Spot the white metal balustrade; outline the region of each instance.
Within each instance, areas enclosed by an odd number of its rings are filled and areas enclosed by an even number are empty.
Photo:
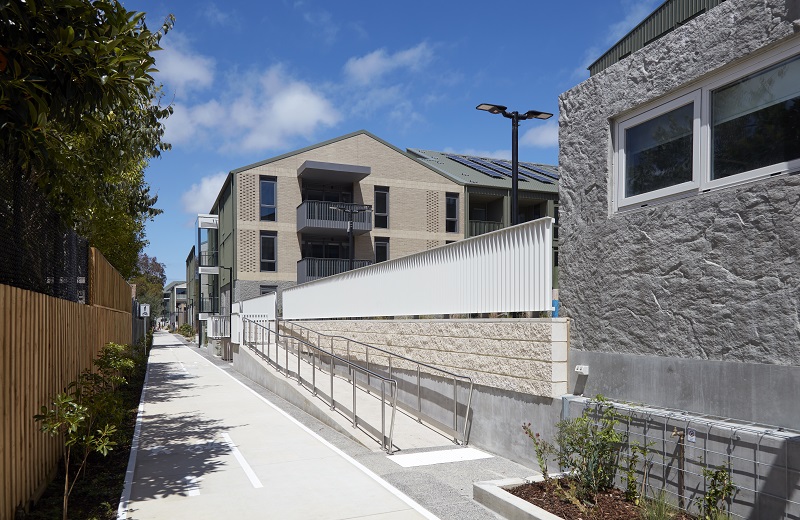
[[[539,311],[552,311],[553,257],[553,218],[540,219],[418,253],[303,284],[283,291],[283,318],[288,319],[352,318],[361,317]]]

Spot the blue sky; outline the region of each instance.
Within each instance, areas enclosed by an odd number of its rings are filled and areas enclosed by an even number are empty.
[[[122,0],[128,9],[146,11],[148,25],[154,30],[170,12],[176,16],[175,28],[162,41],[163,51],[156,53],[157,80],[164,84],[164,103],[173,103],[175,114],[166,121],[166,139],[174,148],[149,164],[147,178],[164,213],[148,224],[146,253],[165,263],[168,281],[185,279],[185,260],[194,241],[193,225],[196,214],[208,211],[228,170],[364,128],[404,150],[409,147],[510,158],[510,121],[475,109],[482,102],[501,104],[522,112],[532,109],[557,114],[550,121],[524,121],[520,129],[520,160],[556,164],[558,159],[557,132],[558,95],[589,77],[585,68],[657,7],[662,0],[576,0],[568,1],[508,0],[497,3],[462,1],[280,0],[209,2],[191,0]]]

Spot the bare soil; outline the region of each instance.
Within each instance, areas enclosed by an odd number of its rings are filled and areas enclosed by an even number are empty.
[[[598,495],[596,502],[593,506],[585,506],[586,510],[582,511],[578,506],[569,501],[553,482],[540,482],[520,486],[506,490],[510,493],[566,520],[641,520],[642,509],[625,499],[622,491],[613,489]],[[675,517],[674,520],[692,520],[690,516],[683,514]]]

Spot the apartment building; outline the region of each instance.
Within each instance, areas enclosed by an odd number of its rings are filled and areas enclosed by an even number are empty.
[[[209,213],[198,216],[196,249],[187,257],[187,276],[193,272],[196,315],[202,320],[213,314],[227,315],[232,301],[242,300],[362,266],[410,254],[508,226],[510,222],[511,171],[509,162],[415,149],[404,151],[363,130],[230,171]],[[519,203],[521,222],[557,213],[558,175],[556,167],[520,162]]]
[[[187,284],[183,281],[174,281],[167,285],[163,291],[163,306],[162,317],[165,323],[178,327],[187,321]]]

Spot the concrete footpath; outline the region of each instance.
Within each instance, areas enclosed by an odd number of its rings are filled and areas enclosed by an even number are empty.
[[[230,364],[208,356],[176,335],[157,332],[150,357],[147,380],[119,515],[121,519],[202,518],[337,519],[460,519],[493,520],[498,517],[471,500],[472,481],[533,475],[534,471],[498,457],[430,464],[430,460],[448,460],[438,454],[465,449],[457,446],[419,450],[422,462],[404,468],[397,458],[370,449],[328,427],[232,370]]]

